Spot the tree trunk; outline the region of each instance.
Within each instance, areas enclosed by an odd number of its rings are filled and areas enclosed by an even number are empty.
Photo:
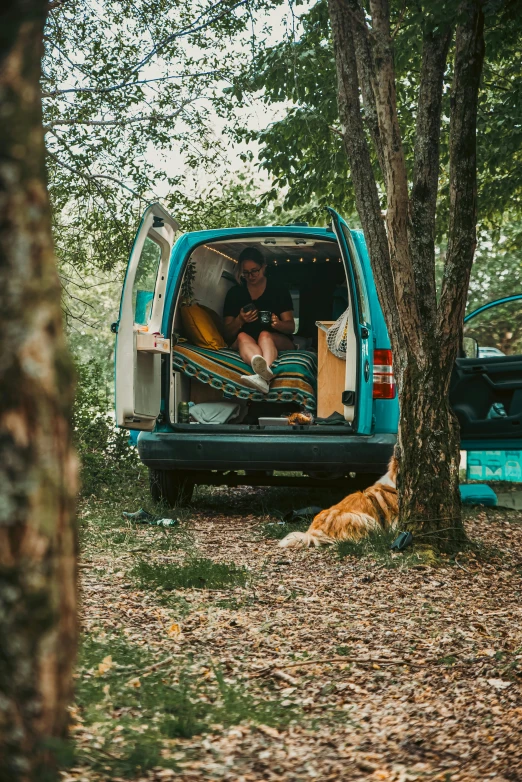
[[[73,372],[62,329],[60,290],[52,244],[50,215],[45,178],[45,165],[39,81],[47,0],[7,1],[0,12],[0,154],[0,384],[2,391],[0,402],[0,779],[4,782],[27,782],[55,775],[49,744],[66,736],[68,707],[72,694],[72,671],[76,645],[76,538],[74,518],[77,466],[71,443],[70,418],[74,386]]]
[[[397,452],[400,525],[415,531],[417,539],[434,548],[452,549],[465,539],[461,518],[459,488],[459,429],[448,400],[449,381],[461,338],[466,297],[475,244],[476,206],[476,155],[475,148],[477,101],[484,52],[482,0],[460,0],[456,15],[449,7],[446,20],[428,14],[423,23],[423,44],[414,156],[413,187],[409,187],[397,108],[394,45],[390,25],[389,0],[370,0],[371,26],[362,0],[328,0],[338,84],[338,107],[358,211],[365,234],[379,298],[389,331],[401,408]],[[439,169],[439,143],[442,101],[447,55],[455,23],[456,31],[450,134],[450,211],[447,256],[439,305],[436,298],[434,241]],[[365,105],[373,102],[379,127],[370,129],[385,184],[387,204],[387,233],[382,223],[378,191],[361,114],[361,94]],[[364,45],[369,35],[371,46]]]
[[[462,523],[459,487],[460,435],[458,423],[449,404],[447,385],[447,380],[434,361],[427,369],[421,369],[415,359],[410,359],[399,381],[401,402],[397,453],[400,465],[398,480],[399,512],[401,528],[408,529],[415,533],[416,542],[427,547],[454,552],[466,539]]]

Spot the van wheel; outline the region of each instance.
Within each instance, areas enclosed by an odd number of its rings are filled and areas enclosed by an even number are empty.
[[[184,476],[183,471],[167,470],[149,469],[150,493],[154,501],[166,503],[170,507],[174,507],[178,505],[188,504],[191,500],[195,485],[193,481]]]

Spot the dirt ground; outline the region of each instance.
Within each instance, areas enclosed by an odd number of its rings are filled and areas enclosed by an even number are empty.
[[[282,534],[278,520],[285,509],[299,507],[300,493],[270,489],[219,489],[199,491],[193,506],[183,513],[180,531],[130,525],[121,518],[120,507],[87,503],[82,509],[84,551],[81,568],[83,629],[92,646],[79,668],[79,702],[72,710],[77,755],[63,780],[229,780],[236,782],[321,780],[439,780],[461,782],[522,780],[522,628],[521,624],[522,512],[475,508],[466,512],[466,532],[478,546],[435,568],[425,566],[410,554],[341,557],[337,548],[299,552],[280,549],[272,535]],[[147,585],[135,575],[137,560],[143,569],[185,562],[193,556],[246,568],[244,582],[216,589]],[[164,715],[187,707],[193,722],[164,731]],[[115,648],[122,644],[143,656],[120,658]],[[184,681],[184,698],[171,708],[168,693],[178,693]],[[149,756],[140,749],[140,736],[151,749]]]

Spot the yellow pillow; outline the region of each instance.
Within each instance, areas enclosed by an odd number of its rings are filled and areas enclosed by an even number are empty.
[[[220,331],[217,327],[215,319],[219,317],[216,313],[210,314],[210,310],[197,304],[194,304],[181,307],[181,317],[185,335],[190,343],[196,346],[217,350],[227,346]]]

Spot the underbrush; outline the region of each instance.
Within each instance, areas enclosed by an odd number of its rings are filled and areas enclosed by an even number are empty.
[[[84,496],[110,494],[116,495],[121,491],[121,487],[139,481],[144,472],[138,457],[136,448],[129,443],[129,431],[116,428],[112,412],[113,404],[111,387],[112,366],[107,362],[93,361],[88,364],[80,364],[76,366],[77,378],[77,388],[73,412],[73,427],[75,444],[80,460],[81,494]]]
[[[170,739],[184,739],[232,726],[246,721],[281,728],[300,716],[295,708],[282,705],[277,698],[266,699],[256,684],[231,683],[221,668],[208,661],[208,665],[192,664],[190,659],[163,662],[153,658],[151,650],[133,645],[120,634],[100,638],[86,638],[81,646],[76,708],[73,715],[77,722],[75,728],[79,735],[75,751],[75,762],[87,765],[101,773],[132,778],[154,767],[166,767],[177,770]],[[150,670],[152,664],[157,664],[157,670]]]

